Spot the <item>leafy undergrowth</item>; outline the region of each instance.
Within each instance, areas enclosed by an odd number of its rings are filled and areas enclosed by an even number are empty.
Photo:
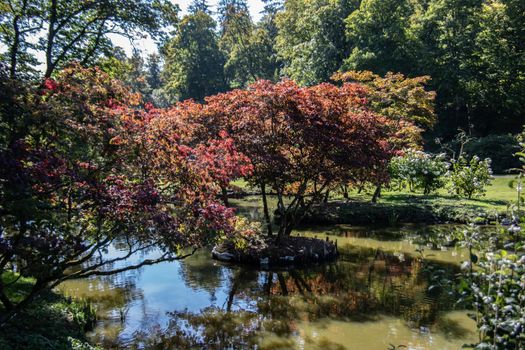
[[[99,348],[90,345],[87,341],[85,334],[93,325],[95,318],[95,313],[89,303],[72,300],[54,292],[49,292],[34,302],[6,325],[0,329],[0,349],[5,350],[72,350],[98,350]],[[11,285],[8,291],[13,296],[18,295],[22,296],[31,288],[32,280],[20,278],[16,283]],[[3,275],[4,281],[13,280],[12,276]]]

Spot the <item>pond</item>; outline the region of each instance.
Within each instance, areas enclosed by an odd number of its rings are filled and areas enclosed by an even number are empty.
[[[211,259],[209,250],[203,249],[187,259],[151,266],[109,277],[69,281],[58,288],[67,295],[86,298],[95,302],[100,317],[89,338],[105,348],[160,349],[392,349],[402,346],[409,349],[459,349],[463,344],[476,342],[475,322],[468,318],[465,310],[458,310],[453,288],[434,285],[430,277],[436,275],[452,277],[458,270],[459,262],[467,258],[465,252],[457,248],[432,249],[428,246],[418,244],[419,237],[432,235],[439,231],[455,229],[450,226],[403,225],[394,227],[360,227],[338,225],[329,227],[310,227],[297,230],[295,234],[337,240],[341,256],[336,262],[293,269],[263,270],[220,263]],[[260,216],[258,199],[234,200],[240,214],[257,220]],[[108,254],[120,254],[115,246]]]

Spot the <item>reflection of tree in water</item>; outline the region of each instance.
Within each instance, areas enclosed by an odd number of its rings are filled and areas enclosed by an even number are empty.
[[[215,262],[210,263],[211,255],[209,251],[205,249],[202,249],[197,251],[194,255],[186,259],[180,261],[180,273],[182,278],[187,286],[195,290],[199,289],[204,290],[212,294],[220,287],[225,277],[225,267]]]
[[[344,321],[367,321],[379,314],[399,316],[416,326],[429,325],[437,321],[440,311],[452,304],[444,291],[429,291],[429,285],[426,264],[418,259],[403,258],[376,250],[361,250],[343,255],[339,262],[314,266],[306,269],[283,271],[257,271],[240,268],[234,269],[230,276],[228,297],[223,308],[208,308],[196,313],[186,311],[172,313],[169,326],[164,329],[137,334],[137,347],[169,349],[188,348],[219,349],[239,349],[259,347],[264,335],[273,334],[279,336],[279,341],[292,341],[298,330],[298,323],[318,321],[325,318]],[[233,307],[237,301],[246,304],[251,301],[256,301],[254,311],[248,311]],[[452,267],[442,266],[449,274],[454,272]]]

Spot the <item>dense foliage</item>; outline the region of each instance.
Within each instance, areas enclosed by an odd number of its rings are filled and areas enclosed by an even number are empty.
[[[525,281],[525,258],[523,254],[523,232],[518,223],[519,219],[516,215],[514,220],[505,222],[506,226],[498,226],[497,232],[484,230],[479,226],[471,225],[443,236],[441,242],[448,245],[452,241],[469,251],[469,259],[463,263],[458,285],[460,294],[459,303],[463,303],[473,311],[469,315],[476,323],[479,333],[479,343],[472,345],[477,349],[521,349],[525,343],[525,322],[523,318],[525,307],[524,285]],[[441,280],[441,286],[450,286],[451,281],[445,278]]]
[[[398,145],[403,142],[400,125],[411,124],[406,120],[396,120],[373,112],[368,107],[367,90],[361,85],[346,83],[339,87],[327,83],[309,87],[301,87],[289,80],[274,84],[268,81],[259,81],[245,90],[236,90],[208,98],[203,123],[208,125],[205,129],[208,133],[225,127],[241,151],[251,159],[254,169],[246,180],[262,189],[263,203],[266,203],[266,193],[277,194],[280,225],[278,236],[288,235],[304,214],[314,204],[322,199],[331,188],[363,179],[377,185],[388,182],[388,162],[395,153]],[[267,205],[265,204],[265,213],[269,235],[272,233]]]
[[[426,76],[430,89],[438,93],[436,109],[439,119],[433,135],[451,139],[459,127],[478,138],[492,134],[517,133],[523,123],[525,79],[523,45],[525,39],[523,2],[519,0],[432,1],[380,0],[353,1],[266,0],[261,19],[257,23],[251,18],[246,0],[221,0],[215,19],[206,0],[196,0],[191,4],[189,14],[179,20],[177,7],[161,1],[128,1],[123,5],[95,2],[70,2],[21,0],[2,3],[1,40],[6,49],[1,59],[10,67],[11,77],[38,74],[34,68],[43,55],[46,77],[73,58],[85,64],[97,63],[101,57],[117,57],[108,35],[121,34],[133,40],[144,32],[161,40],[164,76],[163,89],[172,101],[193,98],[200,101],[206,96],[233,88],[245,87],[259,79],[277,80],[287,76],[301,85],[312,85],[328,81],[333,72],[350,70],[370,70],[381,75],[391,72],[398,72],[406,76]],[[118,59],[112,62],[119,65]]]
[[[448,175],[450,182],[450,192],[458,196],[470,198],[484,195],[486,188],[491,182],[493,178],[490,165],[492,160],[488,159],[481,160],[478,156],[473,156],[470,161],[463,157],[452,161],[452,165]]]
[[[494,349],[521,349],[525,343],[525,324],[523,317],[525,310],[524,304],[525,296],[525,256],[516,253],[523,249],[519,241],[507,245],[506,249],[487,249],[477,265],[477,270],[469,274],[470,286],[474,305],[477,313],[476,318],[477,324],[483,339],[477,348]],[[509,230],[516,228],[512,226]]]
[[[236,217],[227,200],[231,180],[242,178],[261,192],[267,234],[275,236],[268,196],[277,197],[277,241],[290,234],[312,207],[329,198],[330,191],[342,189],[348,198],[348,187],[374,186],[374,202],[391,179],[427,195],[448,183],[452,194],[469,199],[483,195],[492,178],[490,157],[496,157],[493,166],[498,173],[517,166],[510,155],[516,151],[515,135],[525,121],[525,2],[521,0],[266,0],[260,22],[252,21],[246,0],[219,0],[216,19],[205,0],[193,0],[188,14],[179,19],[178,6],[167,0],[88,1],[72,0],[0,0],[0,239],[0,328],[19,315],[37,315],[26,308],[48,298],[49,289],[68,279],[107,275],[188,256],[198,248],[223,238],[243,249],[254,235],[258,243],[260,226]],[[464,301],[473,308],[481,337],[479,347],[490,349],[524,348],[524,281],[523,234],[520,227],[522,171],[518,179],[517,212],[512,212],[499,236],[488,236],[473,226],[447,239],[469,249],[470,257],[460,278]],[[133,40],[150,36],[160,44],[160,55],[151,54],[145,62],[137,50],[129,58],[111,42],[115,34]],[[450,169],[444,155],[433,156],[421,151],[425,132],[447,151],[452,150]],[[78,327],[86,327],[89,308],[71,311]],[[123,267],[122,262],[143,253],[152,254]],[[118,243],[122,255],[105,254]],[[447,144],[462,129],[455,141],[458,151]],[[68,339],[61,339],[61,346],[74,346]]]
[[[215,196],[239,167],[244,175],[251,171],[249,160],[237,152],[228,135],[200,144],[188,144],[180,135],[185,131],[177,127],[165,128],[165,120],[171,111],[141,107],[141,99],[98,69],[84,69],[74,65],[58,73],[55,79],[47,79],[38,87],[25,86],[7,79],[2,79],[0,146],[0,275],[10,271],[35,280],[33,287],[22,299],[13,299],[6,294],[4,281],[0,281],[0,300],[6,312],[2,316],[3,323],[47,288],[54,286],[66,279],[109,274],[123,270],[115,264],[134,254],[155,248],[159,250],[158,258],[139,261],[127,269],[183,257],[182,248],[199,246],[208,242],[218,234],[227,234],[235,231],[235,219],[233,211],[216,202]],[[118,240],[127,251],[121,256],[113,257],[100,254]]]
[[[397,181],[400,188],[408,185],[409,191],[422,190],[424,194],[429,194],[434,191],[443,187],[446,183],[445,175],[447,172],[450,164],[446,162],[444,154],[433,155],[420,151],[409,149],[402,156],[398,156],[393,158],[390,164],[390,173],[393,180]]]
[[[163,51],[165,58],[165,64],[163,74],[165,82],[164,89],[171,102],[193,98],[201,102],[207,96],[226,90],[226,82],[223,69],[226,59],[225,55],[219,50],[218,38],[215,32],[216,23],[210,15],[203,11],[198,11],[183,18],[177,26],[175,37],[168,42]]]
[[[301,85],[312,85],[327,81],[336,71],[357,70],[369,70],[381,75],[391,72],[398,72],[410,77],[425,75],[430,89],[437,92],[437,114],[439,118],[434,134],[449,139],[461,128],[476,136],[486,136],[492,133],[517,133],[523,123],[525,79],[523,45],[525,34],[523,30],[524,13],[523,2],[518,0],[447,1],[443,0],[420,1],[388,0],[346,1],[325,1],[286,0],[271,2],[260,23],[253,23],[244,6],[223,6],[216,37],[208,42],[219,40],[221,50],[226,58],[224,66],[228,88],[244,87],[258,78],[277,80],[278,76],[290,78]],[[200,79],[204,83],[206,79],[203,74]]]

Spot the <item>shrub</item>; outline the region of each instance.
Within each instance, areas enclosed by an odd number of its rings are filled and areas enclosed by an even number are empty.
[[[453,161],[451,169],[448,173],[448,176],[450,180],[450,192],[455,195],[471,199],[472,197],[483,196],[486,192],[485,187],[491,184],[493,179],[491,167],[491,160],[488,158],[482,160],[477,156],[473,156],[470,161],[461,156],[457,161]]]
[[[496,234],[492,231],[482,230],[479,226],[471,225],[464,230],[457,231],[455,235],[460,246],[468,248],[470,252],[470,258],[462,264],[462,271],[459,289],[462,297],[459,301],[471,306],[473,311],[470,315],[476,322],[479,333],[479,342],[475,348],[496,350],[503,349],[523,349],[525,344],[525,320],[523,316],[525,311],[523,303],[525,299],[524,285],[525,281],[525,257],[519,253],[524,247],[522,242],[525,237],[520,226],[514,223],[506,228],[501,227]]]
[[[465,146],[464,152],[469,155],[478,155],[481,159],[488,158],[493,160],[491,167],[494,173],[499,174],[505,173],[507,170],[520,167],[520,161],[513,155],[520,149],[518,141],[514,135],[490,135],[469,142]]]
[[[445,160],[445,154],[432,155],[421,151],[411,150],[407,150],[403,156],[394,157],[390,164],[390,171],[391,177],[402,185],[408,184],[411,191],[418,189],[422,190],[424,194],[429,194],[445,185],[445,180],[444,176],[449,168],[449,164]]]

